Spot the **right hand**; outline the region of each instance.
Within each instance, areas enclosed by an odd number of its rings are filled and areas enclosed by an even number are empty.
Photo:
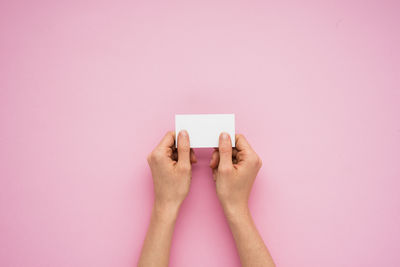
[[[214,180],[216,183],[216,191],[225,213],[240,211],[247,211],[248,207],[248,199],[255,179],[258,172],[262,165],[262,162],[260,158],[251,147],[243,135],[238,134],[235,137],[236,148],[232,148],[231,139],[228,133],[221,133],[219,140],[219,147],[213,152],[210,164],[212,171]]]

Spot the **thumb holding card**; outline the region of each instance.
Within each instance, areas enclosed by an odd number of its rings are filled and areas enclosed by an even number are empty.
[[[232,146],[231,139],[228,133],[224,132],[220,134],[219,139],[219,157],[220,155],[219,169],[229,168],[232,167]]]
[[[191,159],[190,142],[188,132],[185,130],[183,130],[179,132],[178,137],[177,147],[178,153],[178,164],[184,167],[190,168],[191,164],[190,157]]]

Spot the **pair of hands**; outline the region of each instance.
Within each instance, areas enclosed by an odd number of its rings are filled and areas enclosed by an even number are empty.
[[[248,200],[253,183],[261,165],[260,159],[246,140],[243,135],[235,135],[236,148],[232,148],[231,139],[228,134],[222,133],[219,138],[219,147],[213,151],[210,163],[210,167],[216,184],[216,191],[223,208],[237,248],[242,266],[247,267],[271,267],[275,265],[266,246],[257,230],[248,208]],[[189,137],[187,131],[180,131],[177,140],[177,148],[175,148],[175,132],[168,132],[155,149],[148,155],[148,162],[152,172],[155,194],[155,200],[151,220],[143,246],[138,266],[168,266],[172,236],[176,219],[181,205],[189,191],[192,173],[191,172],[192,164],[197,162],[194,152],[190,147]]]
[[[216,191],[226,215],[239,212],[247,212],[249,195],[256,176],[262,164],[261,160],[252,148],[243,135],[235,135],[236,148],[232,148],[231,140],[229,134],[225,133],[221,133],[219,140],[219,147],[213,151],[210,163],[210,167],[212,171],[213,178],[216,183]],[[178,211],[182,203],[189,191],[192,174],[191,172],[192,164],[197,162],[194,152],[190,147],[189,134],[185,131],[181,131],[178,136],[177,150],[174,145],[175,137],[175,132],[170,131],[166,134],[159,144],[149,155],[147,159],[152,173],[154,185],[155,197],[154,205],[157,210],[165,210]]]

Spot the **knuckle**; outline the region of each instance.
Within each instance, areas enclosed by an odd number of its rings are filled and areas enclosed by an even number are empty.
[[[257,168],[260,168],[262,164],[262,162],[260,158],[260,157],[257,156],[255,159],[255,162],[254,163]]]
[[[183,164],[179,165],[179,171],[184,172],[189,172],[191,169],[191,165],[189,164]]]
[[[258,156],[259,155],[253,154],[252,155],[250,158],[250,161],[256,166],[258,166],[260,162],[260,160]]]
[[[263,164],[263,163],[260,157],[258,157],[258,164],[259,168],[261,168]]]
[[[222,146],[219,148],[219,152],[223,154],[229,153],[231,151],[231,147],[227,146]]]
[[[246,141],[246,139],[243,134],[238,134],[237,133],[236,138],[237,141],[243,143],[241,142]]]
[[[220,174],[230,174],[231,172],[231,168],[228,166],[219,166],[218,170]]]
[[[156,150],[152,152],[150,157],[151,161],[157,162],[161,160],[159,159],[162,159],[163,156],[161,152],[157,150]]]
[[[147,159],[146,157],[148,163],[150,164],[152,155],[151,153],[147,155]]]
[[[181,146],[180,145],[179,150],[178,152],[185,153],[189,153],[190,151],[190,147],[188,146]]]

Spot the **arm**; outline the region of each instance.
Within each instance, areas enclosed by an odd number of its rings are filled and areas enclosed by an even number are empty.
[[[210,166],[213,172],[213,177],[216,183],[216,191],[234,238],[242,266],[258,266],[271,267],[275,265],[267,248],[257,230],[248,207],[248,199],[256,176],[262,164],[260,159],[242,135],[236,135],[236,148],[232,149],[231,139],[228,134],[222,133],[219,142],[219,148],[214,151],[211,159]]]
[[[152,213],[151,219],[147,234],[143,246],[141,255],[138,266],[168,266],[170,249],[173,232],[178,211],[177,209],[162,208],[154,207]]]
[[[234,211],[225,211],[228,221],[231,230],[238,250],[242,266],[275,266],[271,256],[270,255],[267,248],[257,230],[250,213],[248,209],[245,209],[241,211],[238,210]]]
[[[171,132],[167,133],[161,142],[148,157],[148,162],[151,169],[154,185],[155,197],[150,224],[147,233],[143,246],[138,266],[142,267],[153,266],[168,266],[170,247],[176,219],[181,205],[183,201],[188,193],[191,179],[191,163],[195,163],[196,159],[194,153],[190,148],[189,136],[186,131],[181,131],[178,137],[178,146],[177,151],[174,147],[175,132]]]

